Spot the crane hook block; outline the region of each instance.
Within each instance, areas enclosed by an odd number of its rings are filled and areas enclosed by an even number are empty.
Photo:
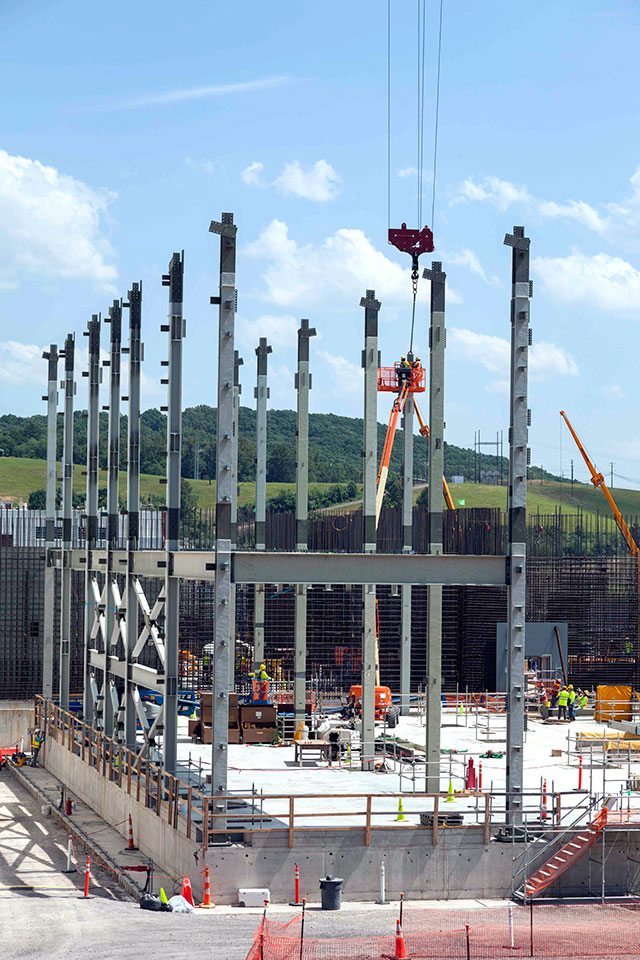
[[[388,231],[388,242],[402,252],[409,253],[414,259],[423,253],[434,251],[433,234],[427,225],[421,230],[407,228],[406,223],[402,223],[401,228],[390,228]]]

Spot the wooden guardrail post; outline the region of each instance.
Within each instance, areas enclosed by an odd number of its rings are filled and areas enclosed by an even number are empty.
[[[203,815],[202,838],[202,843],[205,850],[208,848],[209,842],[209,800],[205,797],[203,800]]]
[[[288,840],[288,844],[289,848],[293,848],[294,844],[294,797],[293,795],[289,797],[289,817]]]
[[[484,821],[483,842],[485,846],[488,846],[490,842],[490,809],[491,797],[488,792],[485,796],[485,810]]]
[[[437,794],[434,798],[433,818],[432,825],[432,846],[436,846],[438,842],[439,814],[439,797]]]
[[[187,795],[187,814],[186,833],[187,839],[191,839],[191,829],[192,807],[192,787],[189,785]]]
[[[366,813],[365,836],[365,846],[370,846],[371,830],[371,823],[372,801],[372,796],[368,794],[366,801]]]

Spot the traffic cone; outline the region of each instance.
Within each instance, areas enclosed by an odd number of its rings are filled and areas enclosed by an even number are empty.
[[[210,893],[210,889],[209,870],[208,866],[205,866],[204,896],[204,900],[202,904],[199,904],[200,908],[212,908],[216,905],[212,903]]]
[[[132,817],[129,813],[128,820],[128,842],[127,851],[134,851],[138,849],[134,844],[133,830],[132,823]]]
[[[407,960],[408,956],[403,936],[402,928],[399,919],[396,923],[395,951],[394,956],[394,960]]]
[[[189,877],[185,876],[183,879],[181,893],[182,896],[190,905],[195,907],[195,904],[193,898],[191,886]]]
[[[398,813],[395,819],[396,822],[405,821],[406,819],[403,810],[403,802],[400,796],[398,804]]]
[[[163,887],[161,887],[160,890],[160,899],[161,903],[165,904],[169,903],[165,892]]]
[[[447,797],[445,802],[455,802],[455,798],[454,793],[452,779],[450,779],[449,782]]]

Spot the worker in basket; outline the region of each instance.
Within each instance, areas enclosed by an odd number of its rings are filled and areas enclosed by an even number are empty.
[[[421,370],[422,369],[421,358],[417,356],[413,364],[413,369],[417,371]]]
[[[260,669],[258,674],[260,699],[266,701],[269,699],[269,682],[271,678],[267,672],[265,663],[264,662],[260,665]]]
[[[396,363],[396,372],[398,380],[400,386],[402,386],[404,382],[410,378],[411,374],[411,365],[404,354],[397,365]]]

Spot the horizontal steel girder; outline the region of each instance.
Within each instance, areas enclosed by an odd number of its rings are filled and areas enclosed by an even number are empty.
[[[139,664],[132,664],[131,669],[131,680],[138,686],[160,691],[164,691],[164,676],[152,668]],[[109,675],[125,679],[126,675],[126,665],[125,661],[113,656],[109,658]],[[90,666],[103,671],[105,662],[104,654],[94,649],[90,651]]]
[[[503,556],[447,555],[293,553],[278,552],[232,552],[231,557],[232,582],[252,584],[272,583],[335,584],[385,584],[502,586],[507,583],[507,559]],[[163,551],[135,551],[133,555],[133,573],[140,576],[164,577],[168,561],[172,567],[171,575],[184,579],[213,581],[215,577],[215,556],[213,551],[181,551],[169,554]],[[65,565],[75,570],[86,570],[87,551],[79,549],[72,549]],[[100,570],[106,567],[106,550],[90,551],[91,568]],[[126,569],[127,551],[112,551],[112,570]],[[50,552],[54,567],[63,565],[63,551],[57,549]]]

